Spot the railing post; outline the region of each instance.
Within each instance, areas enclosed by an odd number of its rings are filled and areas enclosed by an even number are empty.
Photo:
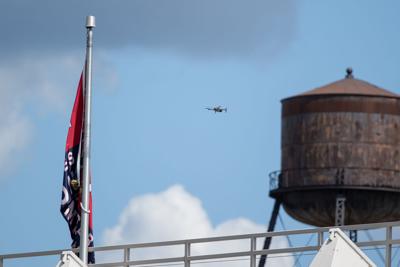
[[[124,262],[125,264],[126,262],[125,267],[129,267],[130,266],[127,262],[131,261],[130,260],[130,248],[124,248]]]
[[[386,252],[385,263],[385,267],[391,267],[392,247],[392,226],[387,226],[386,229]]]
[[[185,248],[184,263],[184,267],[190,267],[190,259],[189,261],[190,253],[190,244],[189,242],[185,242],[185,246],[184,250]]]
[[[0,267],[3,267],[3,259],[4,258],[0,257]]]
[[[253,235],[251,238],[250,250],[251,249],[250,263],[250,267],[256,267],[256,256],[255,252],[256,248],[256,239]]]
[[[322,246],[324,241],[323,238],[323,231],[318,231],[318,246],[321,247]]]

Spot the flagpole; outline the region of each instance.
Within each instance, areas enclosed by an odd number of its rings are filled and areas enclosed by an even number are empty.
[[[86,58],[85,71],[84,104],[85,110],[84,114],[83,147],[83,172],[82,183],[81,216],[80,239],[80,258],[86,265],[88,262],[88,249],[89,213],[91,212],[89,207],[90,177],[90,147],[91,139],[90,141],[91,133],[91,85],[92,63],[93,32],[93,28],[95,27],[95,16],[87,16],[86,19],[87,37]]]

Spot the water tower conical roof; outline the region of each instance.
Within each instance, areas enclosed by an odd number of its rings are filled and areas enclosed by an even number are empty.
[[[306,96],[331,95],[348,95],[371,96],[383,97],[396,98],[400,98],[400,95],[394,93],[362,80],[356,79],[352,76],[352,71],[349,67],[347,70],[347,74],[345,78],[315,89],[284,99],[284,100],[294,98]]]

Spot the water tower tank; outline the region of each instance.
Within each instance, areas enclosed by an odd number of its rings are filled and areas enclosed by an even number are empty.
[[[343,79],[311,91],[282,100],[281,166],[281,170],[270,192],[271,196],[280,200],[287,213],[299,221],[316,226],[328,226],[335,225],[335,212],[337,197],[342,196],[346,198],[344,224],[358,224],[400,220],[400,96],[353,77],[351,69],[347,69],[347,76]]]

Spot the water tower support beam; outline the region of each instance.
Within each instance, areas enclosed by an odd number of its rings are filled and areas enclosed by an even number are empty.
[[[345,205],[346,199],[344,196],[340,195],[339,194],[336,198],[336,202],[335,219],[335,226],[343,226],[345,223]],[[350,230],[349,233],[349,237],[353,242],[357,242],[357,230]]]
[[[273,232],[275,227],[278,215],[281,202],[279,199],[276,199],[274,205],[271,216],[267,232]],[[263,250],[269,249],[271,243],[272,237],[266,237],[263,248]],[[268,255],[262,254],[258,266],[259,267],[264,267],[266,262],[267,256]]]
[[[344,225],[345,211],[345,203],[346,199],[344,196],[339,195],[336,197],[336,201],[335,220],[335,226],[342,226]]]
[[[356,243],[358,238],[357,230],[350,230],[349,233],[349,237],[352,241]]]

